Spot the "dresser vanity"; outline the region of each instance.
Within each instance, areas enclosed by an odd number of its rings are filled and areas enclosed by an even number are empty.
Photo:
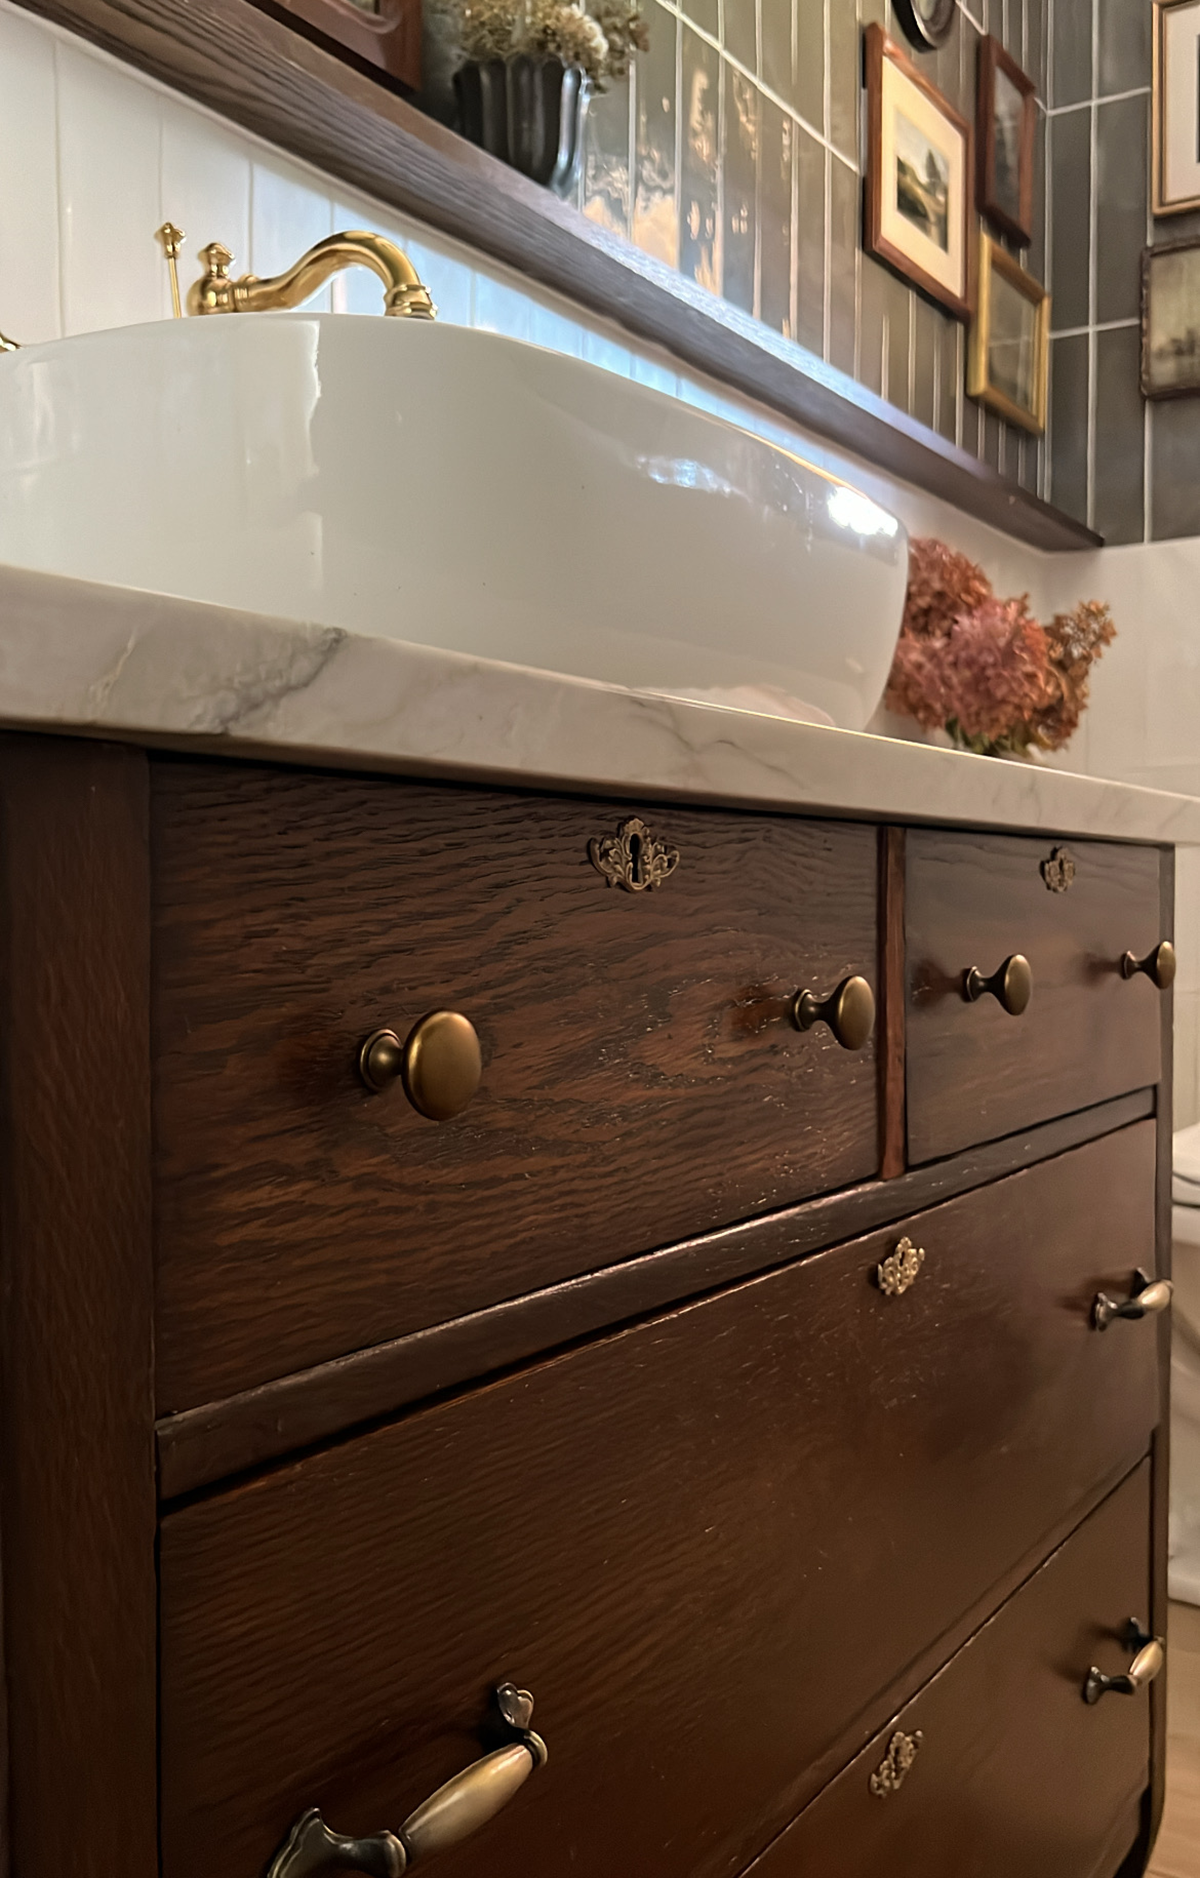
[[[1173,844],[1200,839],[1198,803],[369,641],[342,640],[314,673],[297,633],[213,609],[15,573],[0,584],[10,661],[0,680],[0,766],[4,1576],[10,1869],[21,1878],[260,1878],[429,1866],[451,1878],[736,1878],[876,1878],[1107,1878],[1142,1871],[1162,1798]]]

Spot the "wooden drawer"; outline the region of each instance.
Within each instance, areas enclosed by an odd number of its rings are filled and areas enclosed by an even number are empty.
[[[155,1101],[158,1255],[156,1371],[160,1412],[188,1407],[871,1174],[879,1160],[875,1046],[850,1053],[821,1025],[802,1035],[788,1021],[788,996],[803,985],[827,992],[851,971],[876,981],[877,832],[869,827],[657,807],[652,830],[679,850],[678,869],[654,892],[612,890],[589,861],[588,843],[626,818],[611,804],[165,760],[153,766]],[[378,1026],[407,1027],[442,1005],[465,1012],[482,1039],[484,1082],[468,1111],[441,1126],[421,1118],[398,1089],[372,1097],[356,1075],[359,1043]]]
[[[1127,949],[1142,959],[1166,936],[1160,900],[1160,855],[1156,849],[1073,841],[1068,846],[1075,873],[1065,891],[1051,891],[1042,872],[1054,845],[1046,841],[939,830],[911,830],[907,838],[907,1102],[909,1158],[924,1162],[1159,1081],[1161,1070],[1161,995],[1144,975],[1125,980],[1119,962]],[[1022,953],[1033,969],[1033,998],[1022,1015],[1011,1017],[991,994],[969,1004],[963,994],[964,973],[973,966],[989,976],[1013,953]]]
[[[1112,1878],[1137,1835],[1149,1760],[1149,1696],[1145,1688],[1132,1698],[1109,1694],[1091,1707],[1081,1697],[1089,1668],[1120,1675],[1132,1658],[1122,1633],[1130,1616],[1149,1622],[1149,1463],[1144,1464],[1116,1491],[1003,1609],[865,1749],[752,1868],[754,1878],[881,1878],[1102,1878]],[[916,1752],[897,1787],[892,1778],[916,1745]]]
[[[910,1290],[888,1296],[874,1280],[900,1235],[879,1232],[415,1415],[164,1518],[161,1541],[164,1878],[260,1872],[298,1814],[316,1804],[335,1831],[370,1834],[398,1820],[475,1753],[487,1688],[508,1677],[533,1689],[551,1762],[481,1837],[443,1859],[445,1877],[608,1878],[617,1848],[624,1878],[693,1878],[735,1871],[767,1843],[972,1630],[1106,1483],[1137,1463],[1158,1413],[1153,1322],[1090,1329],[1091,1299],[1152,1257],[1154,1125],[1144,1123],[925,1213],[908,1226],[926,1259]]]

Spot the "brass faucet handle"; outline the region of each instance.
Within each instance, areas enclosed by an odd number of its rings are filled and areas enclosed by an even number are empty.
[[[188,312],[194,314],[235,311],[235,283],[229,278],[229,270],[234,258],[232,252],[221,242],[213,241],[200,250],[199,257],[204,267],[204,273],[192,285],[188,293]]]
[[[14,352],[20,349],[19,343],[8,338],[0,331],[0,354],[10,352]]]

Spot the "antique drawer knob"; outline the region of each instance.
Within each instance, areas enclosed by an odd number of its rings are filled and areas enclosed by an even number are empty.
[[[332,1874],[355,1870],[373,1878],[399,1878],[417,1864],[463,1840],[494,1817],[516,1793],[534,1770],[547,1762],[546,1744],[527,1726],[534,1706],[530,1694],[504,1683],[495,1692],[495,1700],[512,1741],[481,1758],[448,1781],[414,1811],[394,1834],[388,1831],[360,1839],[333,1834],[315,1807],[300,1816],[268,1869],[267,1878],[332,1878]]]
[[[434,1121],[450,1120],[466,1109],[477,1091],[483,1071],[478,1035],[469,1020],[457,1012],[438,1010],[424,1017],[414,1026],[404,1043],[393,1029],[378,1029],[363,1042],[359,1054],[359,1070],[363,1081],[373,1093],[383,1093],[399,1079],[411,1104],[420,1114]]]
[[[1164,1666],[1165,1652],[1161,1642],[1145,1633],[1136,1620],[1131,1619],[1126,1630],[1126,1646],[1137,1651],[1126,1673],[1114,1676],[1106,1675],[1095,1666],[1089,1668],[1083,1690],[1084,1700],[1090,1705],[1096,1704],[1105,1693],[1112,1693],[1131,1696],[1155,1680]]]
[[[1170,941],[1163,940],[1146,957],[1140,960],[1129,950],[1123,954],[1120,963],[1122,976],[1129,979],[1141,974],[1146,975],[1161,992],[1169,989],[1175,980],[1177,964],[1175,950]]]
[[[1160,1314],[1169,1308],[1173,1295],[1173,1283],[1169,1280],[1161,1279],[1152,1281],[1147,1273],[1140,1270],[1135,1274],[1130,1296],[1124,1300],[1115,1299],[1104,1293],[1099,1293],[1093,1303],[1092,1320],[1094,1327],[1101,1331],[1106,1330],[1112,1322],[1119,1319],[1136,1321],[1148,1316]]]
[[[796,1028],[805,1032],[819,1022],[827,1024],[840,1046],[851,1051],[860,1051],[871,1037],[875,1020],[875,999],[869,983],[861,976],[853,975],[844,979],[826,999],[822,1000],[818,994],[808,989],[798,991],[792,1001],[791,1016]]]
[[[990,977],[986,977],[977,967],[971,967],[963,975],[963,995],[968,1002],[975,1002],[986,993],[994,996],[1008,1014],[1019,1017],[1029,1005],[1033,992],[1033,975],[1028,960],[1020,953],[1008,956]]]

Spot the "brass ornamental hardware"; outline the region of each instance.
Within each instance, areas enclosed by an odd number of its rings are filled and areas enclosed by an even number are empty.
[[[1049,858],[1041,862],[1040,871],[1047,889],[1057,895],[1068,891],[1074,880],[1076,872],[1076,863],[1069,850],[1061,846],[1056,846],[1051,852]]]
[[[393,1029],[378,1029],[365,1040],[359,1051],[358,1066],[362,1080],[373,1093],[383,1093],[399,1080],[412,1106],[425,1117],[438,1122],[452,1119],[466,1109],[478,1089],[483,1074],[479,1038],[471,1022],[460,1013],[441,1010],[426,1015],[413,1027],[404,1043]]]
[[[990,977],[986,977],[977,967],[971,967],[963,974],[963,996],[969,1002],[975,1002],[985,994],[993,995],[1009,1015],[1020,1016],[1027,1009],[1033,993],[1033,977],[1031,968],[1026,958],[1020,953],[1008,956]]]
[[[1148,1316],[1161,1314],[1169,1308],[1173,1295],[1172,1281],[1163,1279],[1152,1281],[1146,1271],[1140,1270],[1135,1273],[1129,1298],[1119,1301],[1102,1292],[1097,1295],[1092,1308],[1092,1323],[1097,1330],[1105,1331],[1114,1320],[1140,1320]]]
[[[315,1807],[302,1814],[269,1867],[266,1878],[324,1878],[338,1872],[361,1871],[373,1878],[401,1878],[413,1866],[462,1841],[495,1816],[511,1799],[534,1770],[547,1764],[546,1743],[528,1727],[534,1705],[532,1695],[505,1682],[493,1692],[506,1744],[482,1757],[443,1785],[406,1819],[395,1834],[387,1830],[363,1839],[333,1834]]]
[[[1143,973],[1161,992],[1169,989],[1175,980],[1177,963],[1175,950],[1170,941],[1163,940],[1146,957],[1140,960],[1129,950],[1123,954],[1120,963],[1122,976],[1127,979]]]
[[[251,273],[231,280],[228,271],[234,256],[222,243],[212,242],[199,252],[206,272],[190,287],[187,299],[188,312],[197,315],[278,310],[298,307],[336,273],[357,265],[369,268],[384,282],[384,315],[432,320],[437,316],[431,297],[405,254],[390,240],[366,231],[348,231],[327,237],[308,250],[291,268],[274,277],[260,279]]]
[[[884,1759],[870,1777],[869,1786],[873,1796],[883,1799],[898,1791],[911,1770],[923,1741],[923,1731],[917,1730],[910,1734],[898,1730],[892,1736]]]
[[[1089,1670],[1083,1686],[1083,1698],[1088,1705],[1094,1705],[1107,1693],[1132,1696],[1155,1680],[1164,1666],[1165,1652],[1162,1642],[1144,1631],[1136,1619],[1131,1618],[1126,1626],[1124,1641],[1127,1648],[1136,1652],[1127,1672],[1112,1677],[1104,1673],[1093,1665]]]
[[[608,887],[617,886],[626,891],[637,893],[655,889],[676,870],[680,859],[678,850],[659,841],[641,818],[632,817],[620,825],[616,834],[588,840],[588,855],[592,864],[605,879]]]
[[[902,1296],[915,1284],[927,1255],[923,1248],[916,1247],[908,1237],[904,1235],[890,1255],[876,1266],[876,1278],[880,1290],[887,1296]]]
[[[13,341],[0,332],[0,353],[14,352],[20,349],[18,342]]]
[[[174,319],[183,317],[179,284],[177,258],[186,237],[183,232],[167,220],[156,232],[156,238],[161,244],[168,269]]]
[[[846,977],[824,1001],[813,991],[806,989],[796,992],[791,1005],[791,1019],[797,1030],[806,1031],[819,1022],[828,1025],[839,1045],[850,1051],[862,1050],[872,1034],[875,1018],[874,995],[868,982],[859,975]]]

